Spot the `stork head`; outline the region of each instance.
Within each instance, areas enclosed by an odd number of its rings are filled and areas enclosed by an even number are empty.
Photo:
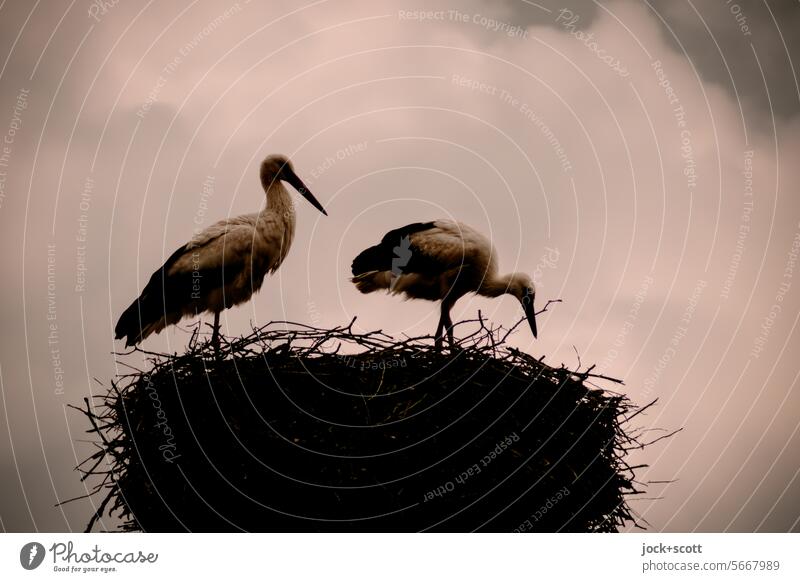
[[[278,154],[274,154],[265,158],[261,165],[260,174],[262,184],[265,190],[268,190],[275,181],[282,180],[290,184],[310,203],[321,212],[327,216],[327,213],[322,206],[295,172],[292,163],[285,155]]]
[[[521,273],[513,273],[509,278],[507,293],[513,295],[520,301],[531,329],[534,338],[537,338],[537,327],[535,317],[534,301],[535,297],[535,287],[531,279],[527,274]]]

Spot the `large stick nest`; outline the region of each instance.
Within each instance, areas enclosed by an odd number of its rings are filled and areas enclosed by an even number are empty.
[[[271,323],[242,338],[223,341],[223,358],[216,358],[210,344],[194,336],[185,355],[147,354],[153,368],[121,376],[98,401],[85,400],[85,412],[99,441],[97,451],[79,467],[101,501],[88,530],[105,514],[120,518],[123,531],[594,531],[609,532],[635,521],[627,501],[639,491],[625,452],[640,445],[641,429],[625,429],[640,411],[625,396],[595,387],[593,382],[618,382],[608,377],[548,365],[504,343],[511,330],[488,328],[479,315],[476,332],[461,340],[453,350],[436,351],[428,337],[396,340],[380,332],[358,333],[350,325],[328,330],[283,322]]]

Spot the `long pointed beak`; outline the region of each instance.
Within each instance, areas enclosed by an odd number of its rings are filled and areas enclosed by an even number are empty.
[[[292,171],[287,168],[284,173],[286,174],[286,181],[290,184],[310,203],[322,213],[327,216],[327,213],[323,207],[299,177]]]
[[[535,295],[532,293],[530,294],[526,294],[521,301],[522,306],[529,323],[534,338],[537,338],[537,326],[535,316],[534,299]]]

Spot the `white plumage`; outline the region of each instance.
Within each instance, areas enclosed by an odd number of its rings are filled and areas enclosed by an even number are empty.
[[[362,293],[369,293],[383,288],[394,294],[402,293],[409,298],[441,301],[441,315],[435,336],[437,345],[441,345],[443,332],[447,331],[451,345],[453,344],[451,310],[456,301],[464,295],[471,292],[490,297],[510,294],[517,298],[522,305],[534,336],[537,335],[534,307],[535,288],[529,276],[522,272],[499,276],[496,254],[490,241],[478,231],[462,223],[443,219],[430,222],[410,224],[387,233],[379,244],[365,250],[356,257],[352,264],[353,282]]]
[[[323,214],[328,214],[295,173],[292,164],[285,156],[271,155],[261,163],[260,176],[268,201],[264,211],[219,221],[197,234],[185,245],[175,251],[160,269],[154,272],[141,294],[120,317],[115,329],[117,339],[126,338],[126,346],[135,345],[153,333],[157,333],[186,316],[194,316],[206,311],[214,313],[215,319],[212,341],[217,345],[219,328],[219,312],[246,301],[261,287],[265,275],[278,269],[289,252],[295,229],[295,215],[293,201],[282,181],[288,182]]]

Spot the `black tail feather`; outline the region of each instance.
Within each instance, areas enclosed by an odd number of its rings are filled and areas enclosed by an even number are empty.
[[[167,260],[164,265],[155,271],[139,297],[122,313],[115,327],[115,335],[116,339],[126,338],[126,346],[132,346],[141,342],[145,336],[144,330],[149,326],[165,316],[168,310],[165,301],[165,274],[169,269],[183,254],[187,250],[185,245],[176,250]]]
[[[381,271],[391,269],[391,265],[393,254],[392,249],[381,244],[370,247],[362,252],[353,260],[351,269],[354,276],[373,271]]]
[[[153,323],[164,316],[163,305],[159,308],[153,305],[145,295],[147,288],[141,297],[137,298],[121,315],[115,327],[115,335],[116,339],[126,339],[126,346],[132,346],[141,342],[144,338],[144,328]]]
[[[372,271],[384,271],[391,270],[395,267],[411,266],[409,260],[415,263],[420,260],[419,254],[410,242],[409,238],[412,234],[433,228],[436,224],[433,222],[417,222],[388,232],[378,245],[373,246],[363,251],[353,260],[351,273],[355,276]],[[392,263],[397,261],[397,265]]]

